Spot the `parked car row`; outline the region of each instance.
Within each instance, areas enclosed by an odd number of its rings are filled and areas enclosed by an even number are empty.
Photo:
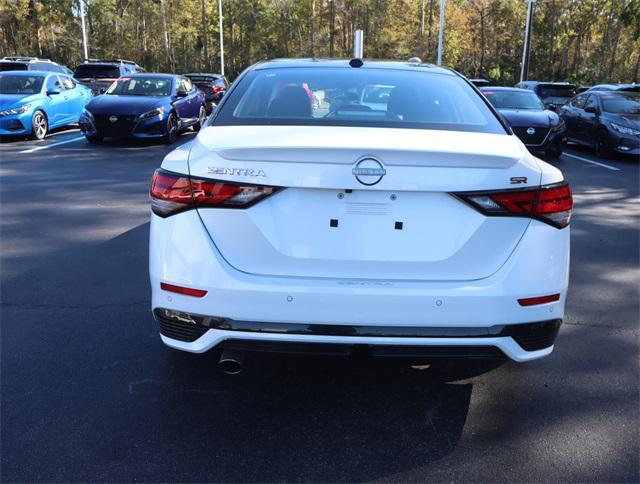
[[[515,88],[486,86],[488,81],[482,79],[471,80],[499,112],[531,152],[554,159],[561,156],[566,140],[593,148],[597,156],[604,157],[614,152],[628,154],[640,155],[640,84],[601,84],[586,88],[576,95],[577,87],[569,83],[526,81],[517,84]]]
[[[134,62],[121,59],[105,60],[89,59],[78,65],[74,71],[49,60],[31,57],[5,57],[0,62],[0,136],[29,136],[35,139],[43,139],[50,130],[77,123],[90,142],[100,142],[106,137],[158,138],[170,143],[174,142],[179,132],[191,127],[197,130],[227,90],[229,83],[224,76],[211,73],[194,73],[183,76],[172,74],[147,74],[145,69]]]

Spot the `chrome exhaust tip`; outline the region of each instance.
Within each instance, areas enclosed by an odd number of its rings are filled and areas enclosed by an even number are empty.
[[[244,353],[240,351],[228,350],[224,350],[221,355],[219,361],[218,366],[224,373],[232,375],[238,374],[242,371],[242,367],[244,358]]]

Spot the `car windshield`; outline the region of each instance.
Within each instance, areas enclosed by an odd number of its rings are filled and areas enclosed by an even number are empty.
[[[112,84],[106,92],[109,95],[147,96],[170,96],[172,88],[172,79],[167,77],[140,77],[130,78],[121,78]]]
[[[381,69],[321,67],[259,69],[249,72],[229,95],[215,119],[215,125],[297,125],[413,128],[504,133],[504,128],[480,96],[460,77],[449,73],[392,69]]]
[[[543,110],[544,106],[536,94],[532,92],[522,91],[518,91],[482,90],[483,93],[496,109],[511,109],[534,110]]]
[[[27,95],[40,93],[44,80],[44,76],[40,75],[12,75],[0,74],[0,94],[23,94]]]
[[[627,93],[618,91],[614,94],[607,94],[602,96],[602,103],[604,112],[619,114],[640,114],[640,95],[632,93]]]
[[[97,78],[112,79],[120,77],[120,70],[118,66],[110,65],[88,64],[81,64],[76,69],[74,75],[76,79]]]
[[[23,63],[15,62],[1,62],[0,65],[0,71],[21,71],[28,70],[28,68],[27,64]]]

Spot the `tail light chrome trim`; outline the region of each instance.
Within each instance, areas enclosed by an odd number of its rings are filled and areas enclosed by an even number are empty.
[[[487,216],[525,217],[540,220],[559,229],[569,226],[573,204],[572,194],[568,183],[564,181],[557,183],[530,188],[465,192],[455,192],[451,194]]]

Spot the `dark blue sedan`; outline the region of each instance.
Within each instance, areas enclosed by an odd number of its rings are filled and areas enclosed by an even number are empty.
[[[174,143],[179,132],[189,127],[199,130],[206,118],[206,101],[201,92],[193,86],[189,79],[182,76],[166,74],[145,74],[122,77],[116,80],[103,95],[97,96],[88,103],[79,121],[80,127],[89,142],[100,142],[106,137],[127,137],[161,139],[168,143]]]

